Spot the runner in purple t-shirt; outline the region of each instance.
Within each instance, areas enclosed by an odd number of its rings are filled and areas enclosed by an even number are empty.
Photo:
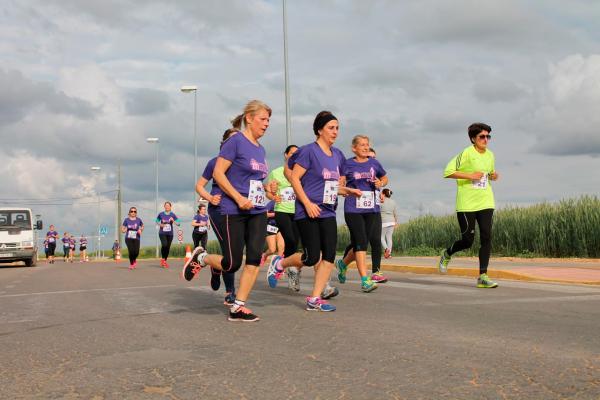
[[[220,211],[224,218],[223,226],[225,231],[223,256],[208,254],[197,248],[184,268],[183,274],[186,279],[191,280],[200,268],[208,265],[218,270],[229,271],[237,271],[241,266],[246,247],[246,259],[237,294],[229,313],[229,320],[250,322],[260,320],[245,304],[256,280],[261,262],[261,256],[265,241],[266,217],[266,198],[263,180],[267,175],[268,169],[265,158],[265,151],[259,142],[269,125],[271,110],[267,105],[257,100],[253,100],[246,105],[244,112],[232,121],[233,128],[240,129],[243,121],[244,127],[242,132],[232,136],[223,144],[213,172],[213,178],[223,192],[220,204]],[[267,189],[273,191],[272,185]]]
[[[137,258],[139,254],[141,233],[143,232],[144,226],[142,220],[137,217],[137,207],[131,207],[127,218],[123,222],[121,230],[125,235],[125,241],[128,249],[128,253],[130,264],[129,269],[132,270],[136,268],[137,264]]]
[[[161,256],[160,265],[165,268],[169,268],[167,261],[170,251],[171,244],[173,239],[173,224],[179,226],[180,224],[178,217],[172,212],[172,203],[168,201],[163,204],[164,211],[158,214],[155,222],[159,227],[159,238],[161,242]]]
[[[48,242],[48,256],[49,264],[53,264],[54,262],[54,256],[56,247],[56,243],[58,239],[58,232],[54,230],[56,229],[54,225],[50,225],[49,230],[46,235],[46,239]]]
[[[68,233],[69,232],[64,232],[64,234],[61,240],[63,247],[63,262],[67,262],[69,257],[70,251],[70,237]]]
[[[386,172],[377,160],[369,157],[369,137],[362,135],[358,135],[353,138],[352,147],[355,157],[349,159],[344,163],[343,174],[346,185],[360,190],[362,195],[355,199],[346,198],[344,204],[344,214],[346,223],[350,232],[354,255],[361,280],[361,288],[363,292],[371,292],[377,288],[377,283],[367,274],[366,253],[369,242],[378,246],[377,250],[372,253],[373,265],[380,265],[381,249],[381,243],[378,235],[374,240],[370,240],[376,227],[381,224],[379,210],[379,197],[378,190],[387,183]],[[339,259],[336,263],[340,283],[345,283],[346,279],[347,265]],[[375,253],[380,257],[376,260]]]
[[[79,240],[80,246],[80,262],[86,262],[87,260],[87,249],[88,239],[82,233]]]
[[[338,194],[360,196],[360,190],[339,186],[340,174],[345,158],[342,152],[333,146],[338,135],[339,125],[336,117],[328,111],[322,111],[317,115],[313,124],[313,130],[317,138],[316,142],[303,146],[289,159],[288,164],[292,172],[289,180],[296,194],[296,219],[304,249],[303,254],[297,253],[284,259],[277,256],[272,258],[267,275],[270,287],[275,287],[285,268],[302,265],[307,266],[315,266],[315,279],[312,294],[307,299],[306,310],[327,311],[335,311],[335,307],[322,299],[322,295],[329,279],[335,258],[337,239],[337,226],[335,212]]]
[[[201,176],[196,185],[196,191],[200,196],[208,201],[208,215],[211,227],[218,241],[223,255],[225,251],[223,221],[223,217],[220,211],[220,205],[221,197],[223,192],[213,180],[214,167],[218,157],[214,157],[207,164]],[[225,297],[224,304],[228,306],[232,306],[235,299],[235,288],[234,284],[235,272],[222,272],[211,267],[211,288],[216,291],[220,288],[221,276],[225,286]],[[239,132],[237,129],[229,128],[224,133],[222,137],[221,146],[232,136]],[[212,187],[210,192],[206,191],[205,185],[213,179]],[[199,247],[196,241],[196,236],[193,236],[195,247]],[[201,246],[206,249],[205,245]],[[193,235],[196,235],[195,230]]]

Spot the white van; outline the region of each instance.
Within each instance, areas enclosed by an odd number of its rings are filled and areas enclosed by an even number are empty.
[[[0,209],[0,263],[23,261],[26,266],[35,266],[37,259],[37,233],[34,231],[43,229],[42,221],[36,221],[35,227],[33,222],[31,209],[23,208],[4,207]]]

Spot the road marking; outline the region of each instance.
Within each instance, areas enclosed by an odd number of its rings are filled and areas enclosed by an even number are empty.
[[[478,300],[456,301],[444,301],[443,303],[433,302],[427,302],[422,304],[429,306],[450,305],[492,305],[499,304],[522,303],[541,303],[564,302],[591,301],[600,300],[600,295],[580,295],[578,296],[567,296],[545,297],[516,298],[508,299],[484,299]]]
[[[0,298],[22,297],[31,296],[53,295],[56,294],[73,294],[80,293],[99,292],[116,291],[127,290],[146,289],[159,288],[174,287],[179,285],[172,284],[170,285],[140,286],[129,287],[109,288],[87,289],[63,291],[37,292],[16,294],[0,295]]]

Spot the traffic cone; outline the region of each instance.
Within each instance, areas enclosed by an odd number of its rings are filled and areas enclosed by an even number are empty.
[[[191,249],[190,245],[187,245],[186,248],[186,252],[184,261],[184,265],[192,256],[191,251]]]
[[[117,263],[121,261],[121,254],[119,249],[117,249],[115,256],[115,262],[117,262]]]

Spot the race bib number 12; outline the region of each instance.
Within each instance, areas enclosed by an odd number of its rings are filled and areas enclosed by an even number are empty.
[[[262,181],[258,180],[250,180],[249,193],[249,197],[251,201],[253,206],[258,207],[264,207],[266,204],[266,197],[264,187]]]

